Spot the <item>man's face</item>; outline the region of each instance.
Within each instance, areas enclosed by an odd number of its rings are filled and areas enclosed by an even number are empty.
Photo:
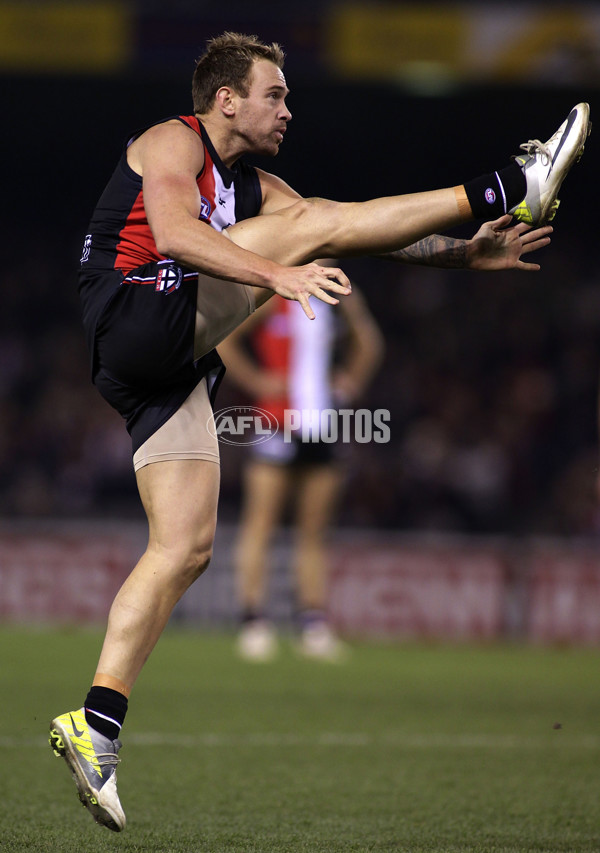
[[[277,154],[291,116],[285,102],[288,91],[283,73],[275,64],[266,60],[256,60],[253,66],[249,82],[249,93],[247,98],[238,98],[237,103],[235,123],[235,132],[244,139],[248,151],[258,154],[273,156]]]

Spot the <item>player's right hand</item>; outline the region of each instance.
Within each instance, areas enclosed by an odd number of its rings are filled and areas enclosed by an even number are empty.
[[[324,302],[334,305],[338,304],[339,300],[330,294],[347,295],[351,293],[351,284],[345,273],[340,268],[319,265],[315,262],[304,266],[285,268],[283,273],[279,275],[274,289],[276,293],[286,299],[298,301],[309,319],[315,319],[315,315],[310,305],[309,297],[314,296]]]

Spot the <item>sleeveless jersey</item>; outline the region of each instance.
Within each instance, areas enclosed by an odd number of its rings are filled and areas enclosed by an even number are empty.
[[[308,321],[300,304],[274,296],[275,308],[256,329],[251,340],[252,350],[262,367],[286,377],[287,393],[280,397],[264,397],[256,401],[256,405],[275,416],[283,428],[286,409],[294,409],[304,413],[302,417],[304,423],[308,417],[310,424],[314,423],[317,413],[333,407],[330,386],[330,376],[333,360],[335,338],[334,313],[329,304],[315,301],[311,304],[316,316],[315,321]]]
[[[200,219],[219,231],[239,220],[258,215],[262,202],[260,185],[256,169],[239,160],[232,169],[224,165],[215,150],[202,123],[194,116],[172,116],[136,131],[129,140],[92,216],[83,249],[79,287],[84,306],[84,315],[87,327],[95,326],[99,315],[114,290],[115,284],[111,277],[97,274],[111,272],[121,273],[121,280],[134,270],[151,262],[160,262],[170,260],[158,252],[144,209],[142,177],[132,170],[127,161],[127,147],[150,127],[176,118],[200,136],[204,147],[205,163],[196,180],[201,197]]]

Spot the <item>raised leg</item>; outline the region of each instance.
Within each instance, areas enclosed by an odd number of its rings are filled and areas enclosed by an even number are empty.
[[[337,258],[394,251],[410,245],[428,235],[439,232],[473,219],[463,188],[448,188],[429,192],[387,197],[362,202],[342,203],[319,198],[303,199],[272,214],[262,215],[237,223],[225,232],[237,245],[286,266],[295,266],[323,258]],[[273,292],[256,286],[254,289],[257,307],[267,301]]]
[[[272,214],[258,216],[238,223],[227,230],[228,235],[239,245],[285,265],[301,264],[323,257],[335,258],[355,255],[383,253],[405,247],[428,235],[442,231],[473,219],[466,196],[462,199],[458,189],[447,188],[441,190],[380,198],[362,202],[342,203],[319,198],[303,199]]]

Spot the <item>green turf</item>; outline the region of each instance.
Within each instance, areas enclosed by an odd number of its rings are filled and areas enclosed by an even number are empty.
[[[102,639],[97,632],[4,629],[0,629],[0,693],[2,728],[0,736],[0,849],[6,853],[116,851],[236,853],[378,853],[382,851],[435,851],[503,853],[554,851],[580,853],[600,850],[600,709],[599,650],[537,649],[510,646],[356,645],[346,665],[313,664],[296,658],[288,648],[276,664],[253,666],[235,660],[231,637],[170,630],[161,641],[133,693],[119,772],[119,792],[129,821],[125,833],[117,834],[96,826],[79,803],[64,762],[54,758],[45,740],[50,717],[81,705]]]

